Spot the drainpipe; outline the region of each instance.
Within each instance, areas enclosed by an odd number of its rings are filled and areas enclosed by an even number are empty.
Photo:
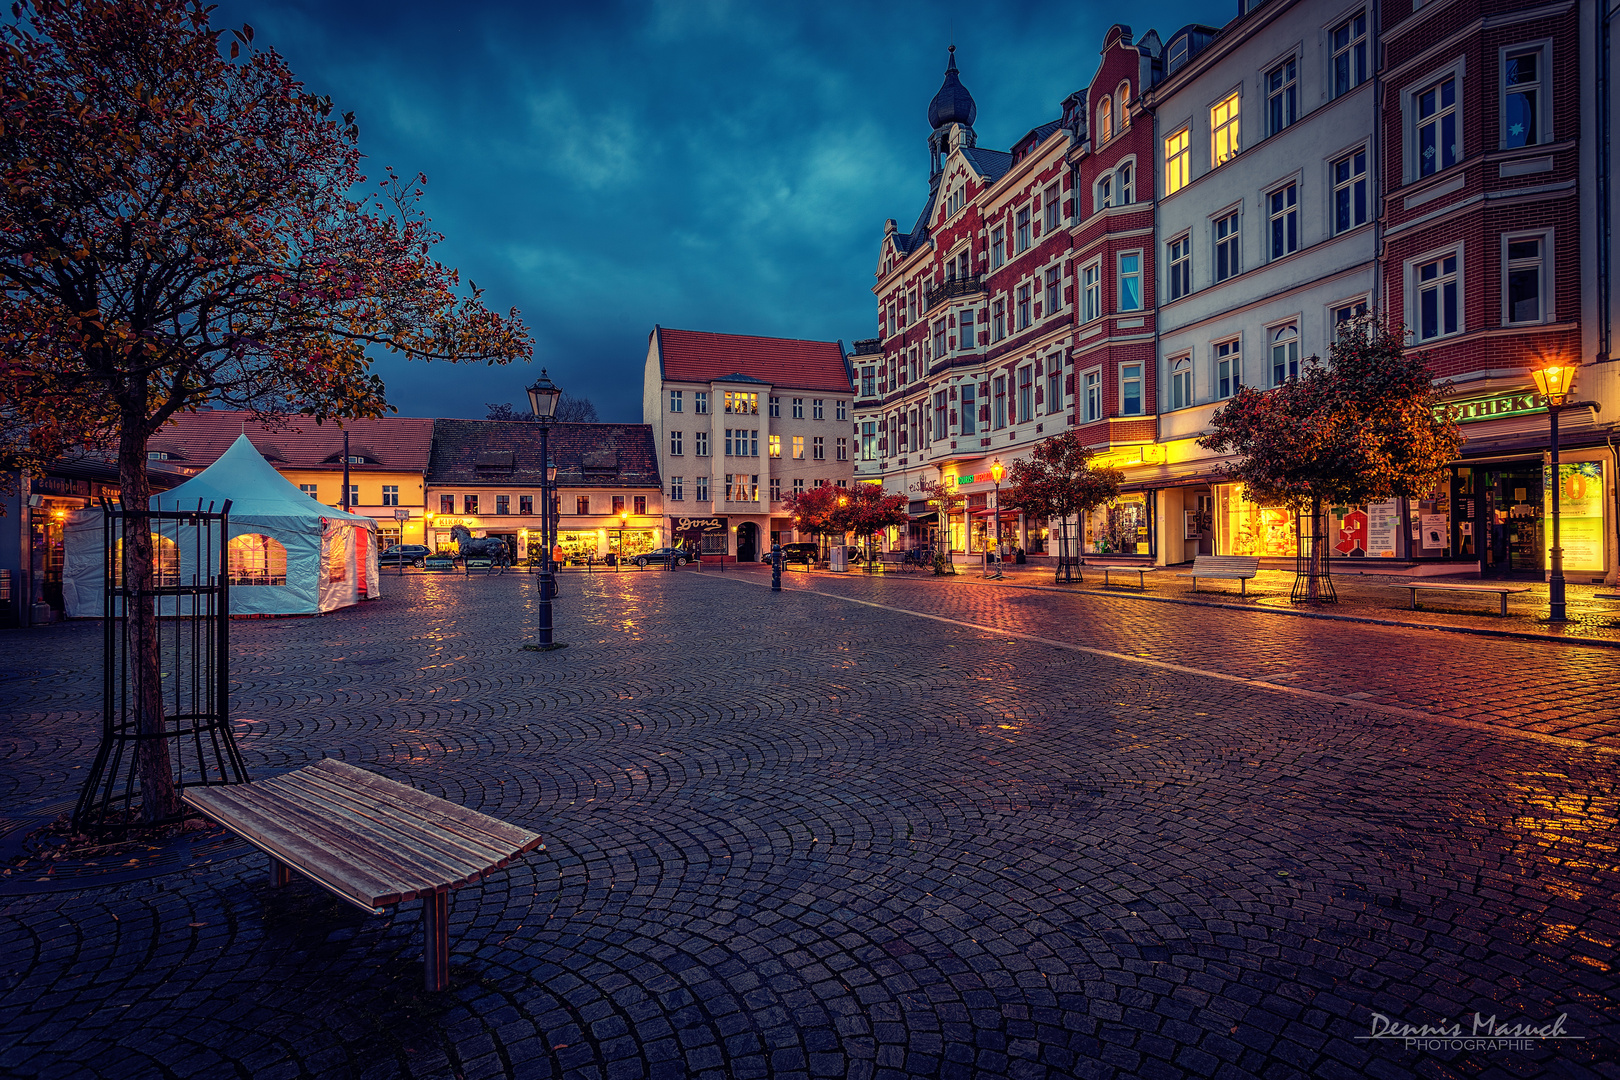
[[[1381,5],[1373,4],[1369,6],[1371,25],[1370,39],[1374,49],[1372,95],[1374,99],[1372,131],[1371,159],[1377,172],[1375,195],[1378,201],[1378,209],[1373,218],[1373,263],[1374,275],[1369,310],[1375,315],[1379,313],[1383,296],[1383,237],[1385,194],[1382,188],[1386,173],[1382,150],[1383,136],[1382,129],[1384,82],[1382,77],[1383,57],[1383,46],[1380,35],[1381,27],[1380,17]]]
[[[1609,160],[1611,116],[1610,93],[1611,22],[1613,11],[1610,0],[1602,0],[1603,7],[1595,11],[1597,23],[1595,89],[1596,123],[1599,136],[1594,152],[1597,225],[1596,232],[1596,268],[1598,299],[1599,340],[1596,361],[1603,362],[1611,360],[1612,324],[1610,303],[1611,285],[1610,229],[1611,225],[1610,187],[1611,183]]]

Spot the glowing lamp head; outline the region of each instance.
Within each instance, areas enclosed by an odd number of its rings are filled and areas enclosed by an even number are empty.
[[[624,511],[619,514],[621,521],[621,527],[627,524],[628,516],[629,516],[627,511]]]
[[[1574,369],[1568,366],[1552,364],[1544,368],[1532,370],[1531,375],[1540,394],[1553,406],[1561,405],[1571,391],[1573,381]]]
[[[999,459],[992,463],[990,469],[992,477],[994,483],[999,484],[1003,478],[1004,472],[1004,467]]]

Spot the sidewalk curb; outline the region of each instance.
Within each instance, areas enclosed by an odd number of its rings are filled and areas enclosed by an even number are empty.
[[[1620,640],[1562,636],[1518,630],[1502,630],[1485,627],[1469,627],[1422,623],[1404,620],[1255,606],[1244,606],[1147,594],[1085,588],[1081,589],[974,578],[953,583],[965,585],[989,585],[997,587],[1053,592],[1066,595],[1082,595],[1249,612],[1280,616],[1425,630],[1459,634],[1612,649],[1620,648]]]

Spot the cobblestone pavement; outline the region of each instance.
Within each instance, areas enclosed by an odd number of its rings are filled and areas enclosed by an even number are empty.
[[[544,833],[550,849],[451,897],[452,991],[422,993],[418,904],[368,919],[304,882],[271,894],[260,855],[203,844],[157,876],[46,893],[9,879],[0,885],[0,1075],[58,1077],[840,1077],[1620,1076],[1616,814],[1612,651],[948,582],[795,577],[775,596],[757,575],[684,572],[566,577],[557,654],[517,650],[533,614],[528,580],[405,577],[384,600],[325,617],[236,623],[235,712],[247,761],[261,777],[331,754]],[[99,629],[80,624],[0,635],[0,811],[16,821],[68,797],[95,740]],[[1375,1018],[1471,1028],[1475,1011],[1504,1023],[1564,1021],[1570,1041],[1428,1049],[1365,1039]]]

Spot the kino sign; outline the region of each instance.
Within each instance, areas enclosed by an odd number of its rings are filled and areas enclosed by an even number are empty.
[[[1478,398],[1435,406],[1434,413],[1436,419],[1442,420],[1448,417],[1461,424],[1546,412],[1546,401],[1534,390]]]

